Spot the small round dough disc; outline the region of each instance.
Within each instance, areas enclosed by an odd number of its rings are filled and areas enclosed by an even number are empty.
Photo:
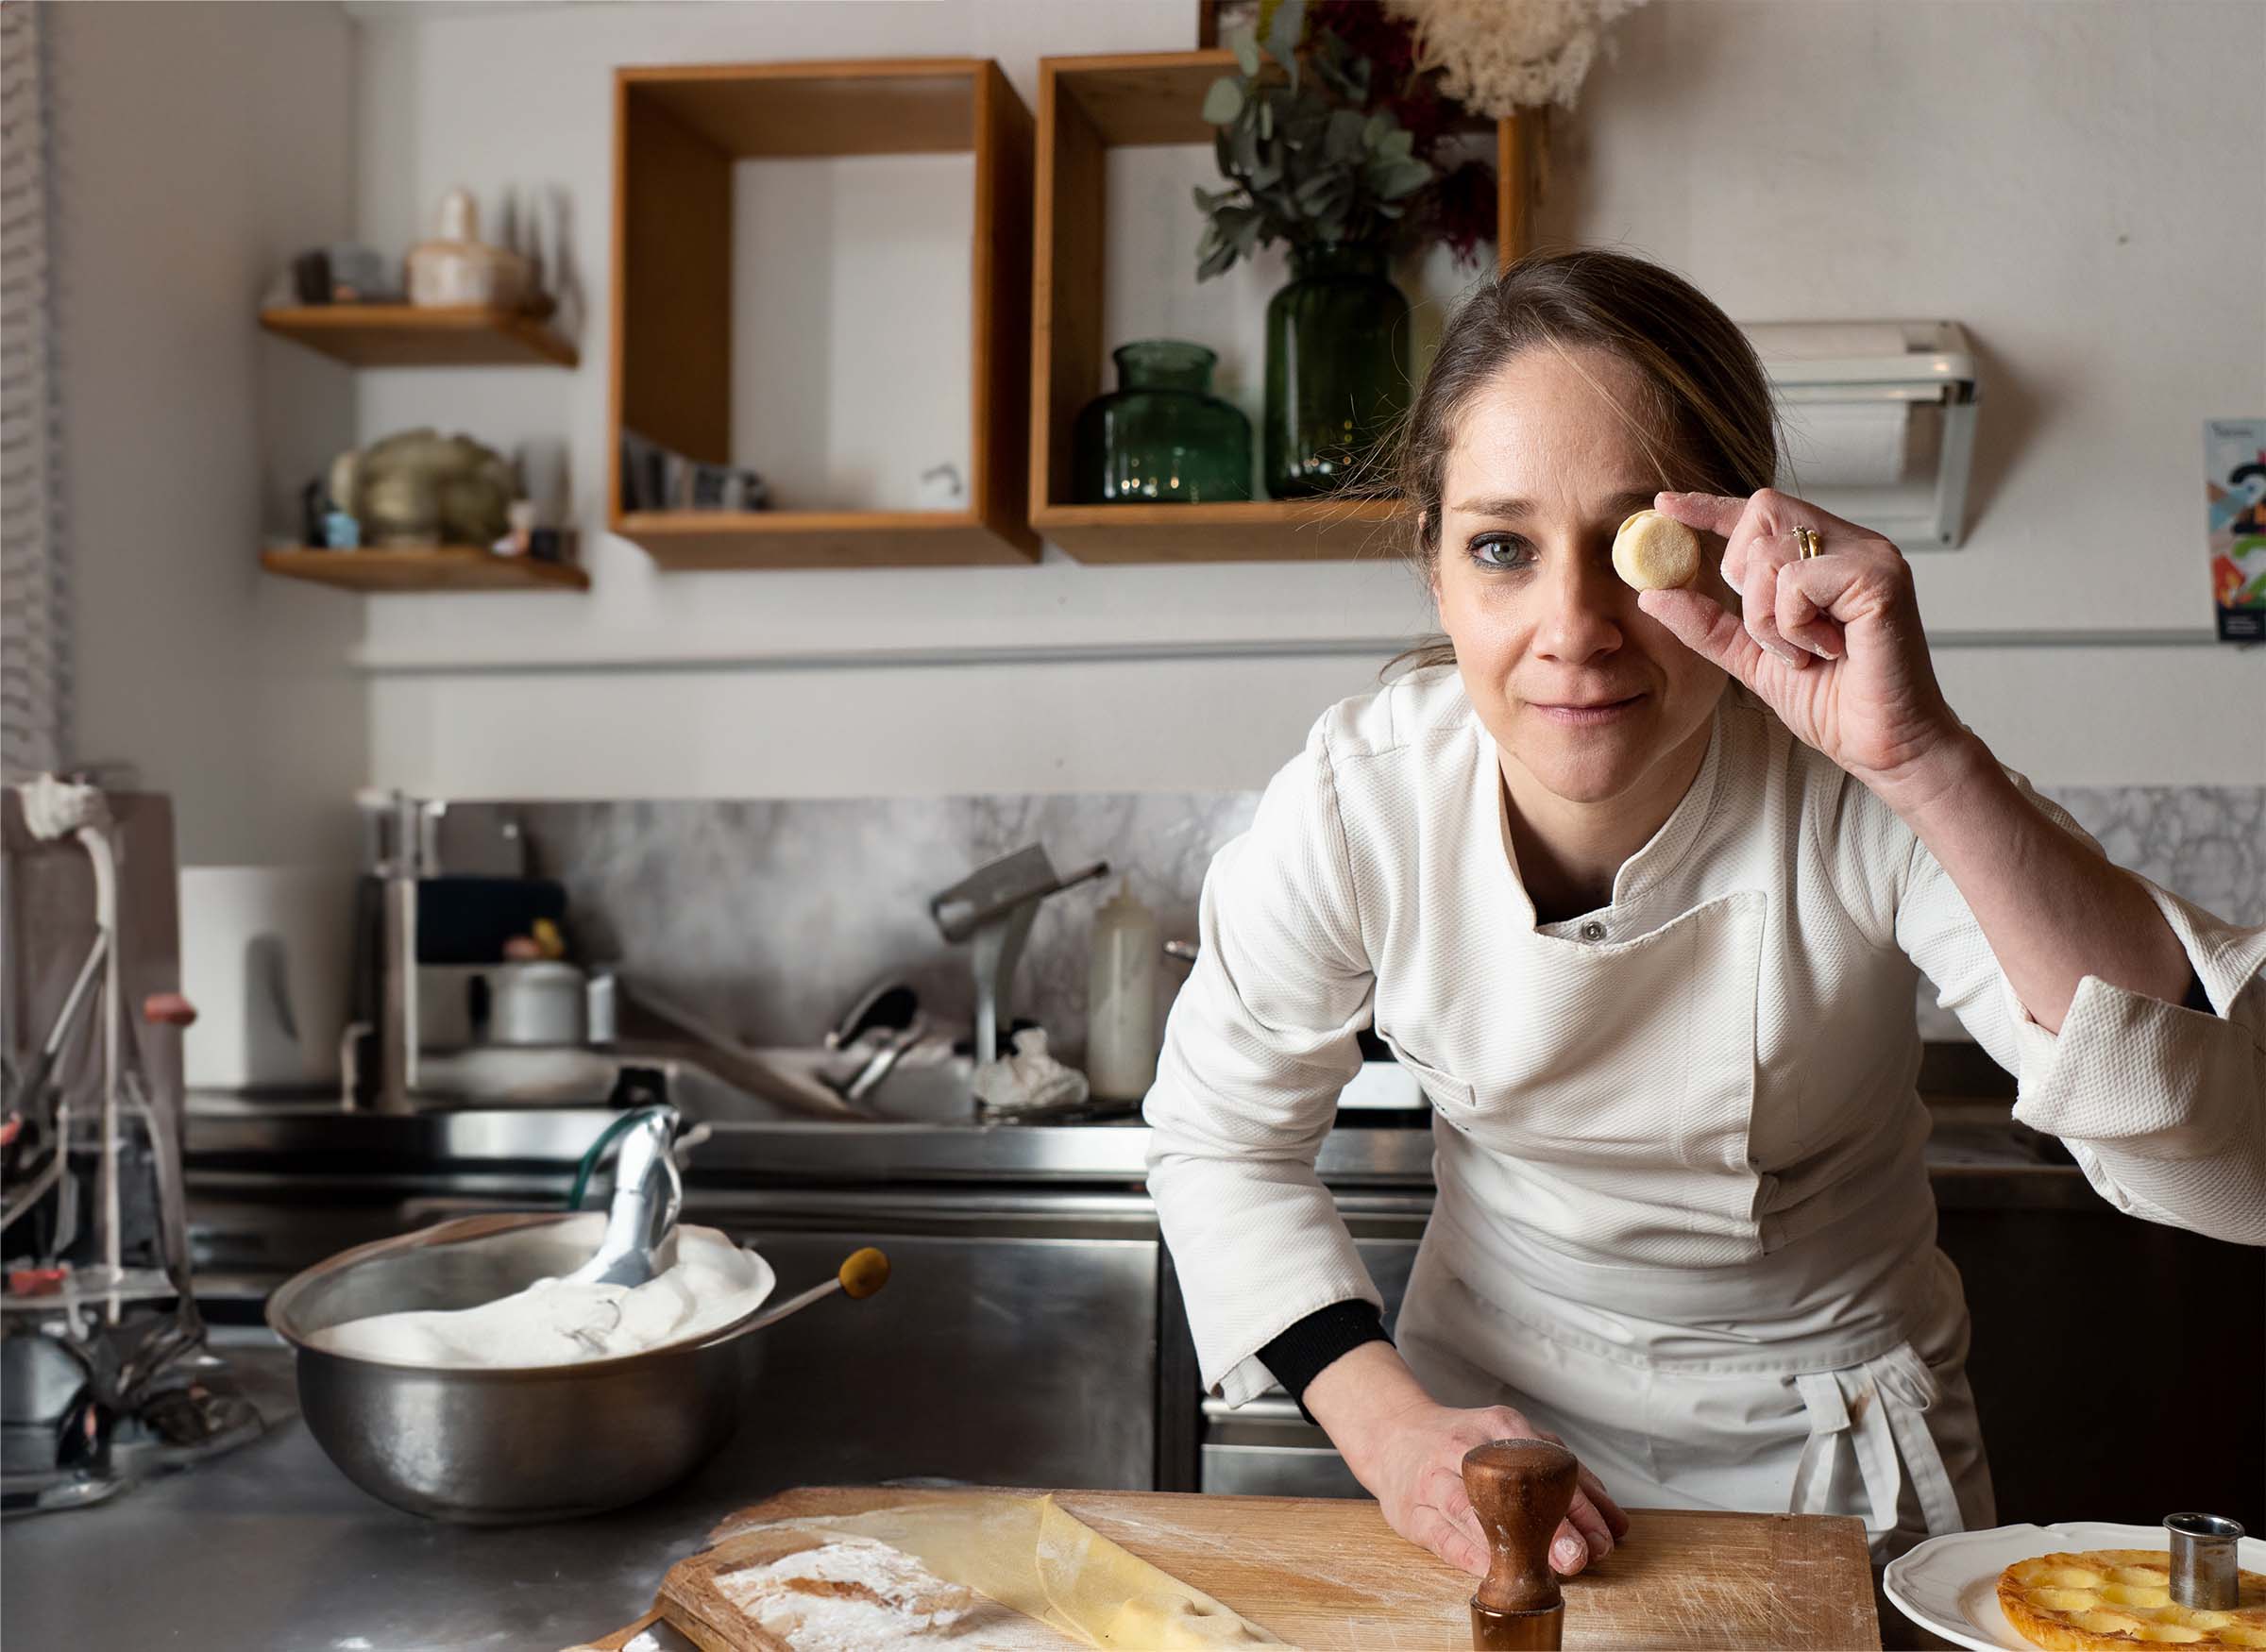
[[[1655,510],[1646,509],[1630,515],[1617,530],[1611,555],[1615,571],[1626,583],[1638,590],[1688,586],[1696,581],[1700,570],[1701,549],[1698,535],[1689,527]]]

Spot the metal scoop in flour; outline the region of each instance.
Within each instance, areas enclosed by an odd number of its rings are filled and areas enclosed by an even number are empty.
[[[617,1155],[612,1199],[603,1237],[592,1259],[565,1277],[565,1283],[641,1286],[675,1265],[677,1226],[683,1197],[682,1176],[671,1149],[680,1120],[673,1106],[651,1104],[627,1116]]]

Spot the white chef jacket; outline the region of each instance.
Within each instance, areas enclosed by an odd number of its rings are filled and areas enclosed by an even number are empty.
[[[1883,1558],[1928,1532],[1990,1522],[1989,1489],[1963,1371],[1968,1321],[1955,1270],[1936,1247],[1914,1004],[1919,974],[2020,1085],[2015,1118],[2064,1138],[2093,1187],[2123,1211],[2237,1241],[2266,1244],[2266,930],[2239,930],[2150,885],[2210,999],[2209,1016],[2084,979],[2057,1035],[2029,1020],[1950,878],[1893,812],[1735,685],[1723,698],[1696,782],[1654,837],[1617,871],[1609,905],[1565,922],[1539,923],[1511,851],[1497,749],[1450,667],[1431,667],[1332,708],[1267,788],[1250,831],[1220,851],[1203,886],[1198,963],[1173,1007],[1157,1081],[1146,1101],[1151,1190],[1176,1265],[1206,1383],[1237,1405],[1272,1383],[1255,1352],[1312,1310],[1347,1298],[1381,1302],[1313,1165],[1369,1023],[1417,1077],[1432,1104],[1437,1198],[1395,1338],[1435,1398],[1457,1405],[1511,1404],[1564,1436],[1624,1503],[1859,1512]]]

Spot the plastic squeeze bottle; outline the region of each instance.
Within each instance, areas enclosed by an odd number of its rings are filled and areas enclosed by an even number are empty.
[[[1122,885],[1119,893],[1098,909],[1092,937],[1089,1000],[1088,1077],[1094,1097],[1108,1100],[1140,1100],[1154,1083],[1157,1062],[1156,1015],[1159,950],[1157,917]]]

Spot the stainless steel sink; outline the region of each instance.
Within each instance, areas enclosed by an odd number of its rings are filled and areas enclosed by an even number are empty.
[[[840,1094],[866,1060],[862,1053],[810,1047],[760,1048],[728,1052],[665,1041],[632,1041],[605,1048],[486,1046],[421,1056],[420,1086],[412,1102],[419,1112],[507,1107],[595,1106],[610,1100],[625,1069],[647,1069],[661,1074],[670,1101],[690,1122],[972,1122],[977,1114],[970,1085],[972,1063],[940,1041],[909,1050],[856,1104]]]

